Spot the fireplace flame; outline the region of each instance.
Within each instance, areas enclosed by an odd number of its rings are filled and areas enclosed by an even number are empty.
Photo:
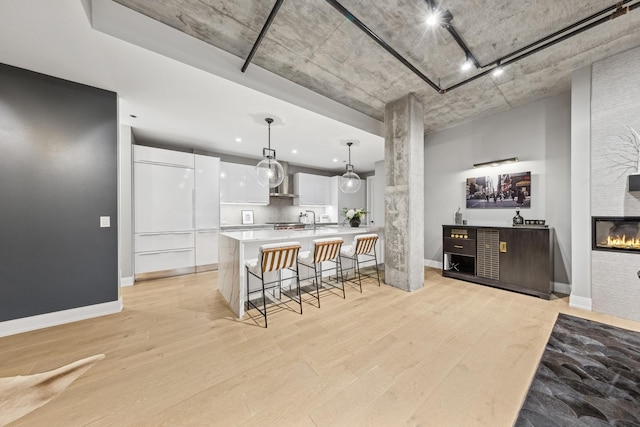
[[[612,248],[627,249],[631,249],[640,250],[640,238],[628,238],[624,235],[621,237],[614,237],[608,236],[607,238],[606,247]]]

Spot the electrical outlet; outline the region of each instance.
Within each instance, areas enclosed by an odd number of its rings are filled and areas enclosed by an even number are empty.
[[[109,228],[110,226],[110,216],[101,216],[100,219],[100,227],[103,228]]]

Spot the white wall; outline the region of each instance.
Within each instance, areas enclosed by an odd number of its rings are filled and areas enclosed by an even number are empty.
[[[464,218],[472,225],[510,226],[516,209],[466,209],[465,188],[466,178],[486,175],[488,168],[474,169],[472,165],[476,163],[519,156],[521,162],[491,168],[491,174],[532,171],[532,195],[531,208],[521,210],[521,215],[526,219],[545,219],[549,225],[555,229],[556,239],[554,250],[554,281],[566,285],[557,287],[568,293],[571,279],[570,172],[571,122],[570,93],[565,93],[485,118],[475,120],[425,137],[425,260],[431,265],[442,262],[442,225],[454,223],[453,213],[460,207]]]
[[[590,106],[591,98],[591,65],[575,71],[572,75],[571,127],[571,220],[573,225],[571,237],[572,252],[573,279],[570,300],[571,306],[590,310],[592,306],[591,293],[591,226],[590,193],[590,168],[591,112]]]
[[[132,177],[132,148],[133,138],[131,126],[121,125],[119,129],[118,158],[118,238],[120,285],[125,286],[133,284],[133,224],[132,226],[133,210]]]

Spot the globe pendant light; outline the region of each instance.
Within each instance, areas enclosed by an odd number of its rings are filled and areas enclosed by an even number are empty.
[[[342,192],[347,193],[354,193],[358,192],[361,186],[361,181],[358,175],[354,172],[354,168],[351,162],[350,149],[354,142],[346,142],[349,149],[349,161],[346,167],[346,171],[339,179],[340,187]]]
[[[271,124],[274,120],[271,118],[265,118],[265,120],[268,124],[268,148],[263,148],[263,154],[264,158],[256,166],[257,179],[259,184],[264,187],[274,188],[280,185],[284,179],[284,171],[282,166],[276,159],[276,151],[270,148],[270,128]]]

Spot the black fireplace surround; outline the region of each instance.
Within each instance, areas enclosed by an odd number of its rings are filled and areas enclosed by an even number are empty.
[[[592,250],[623,252],[640,253],[640,217],[592,217]]]

